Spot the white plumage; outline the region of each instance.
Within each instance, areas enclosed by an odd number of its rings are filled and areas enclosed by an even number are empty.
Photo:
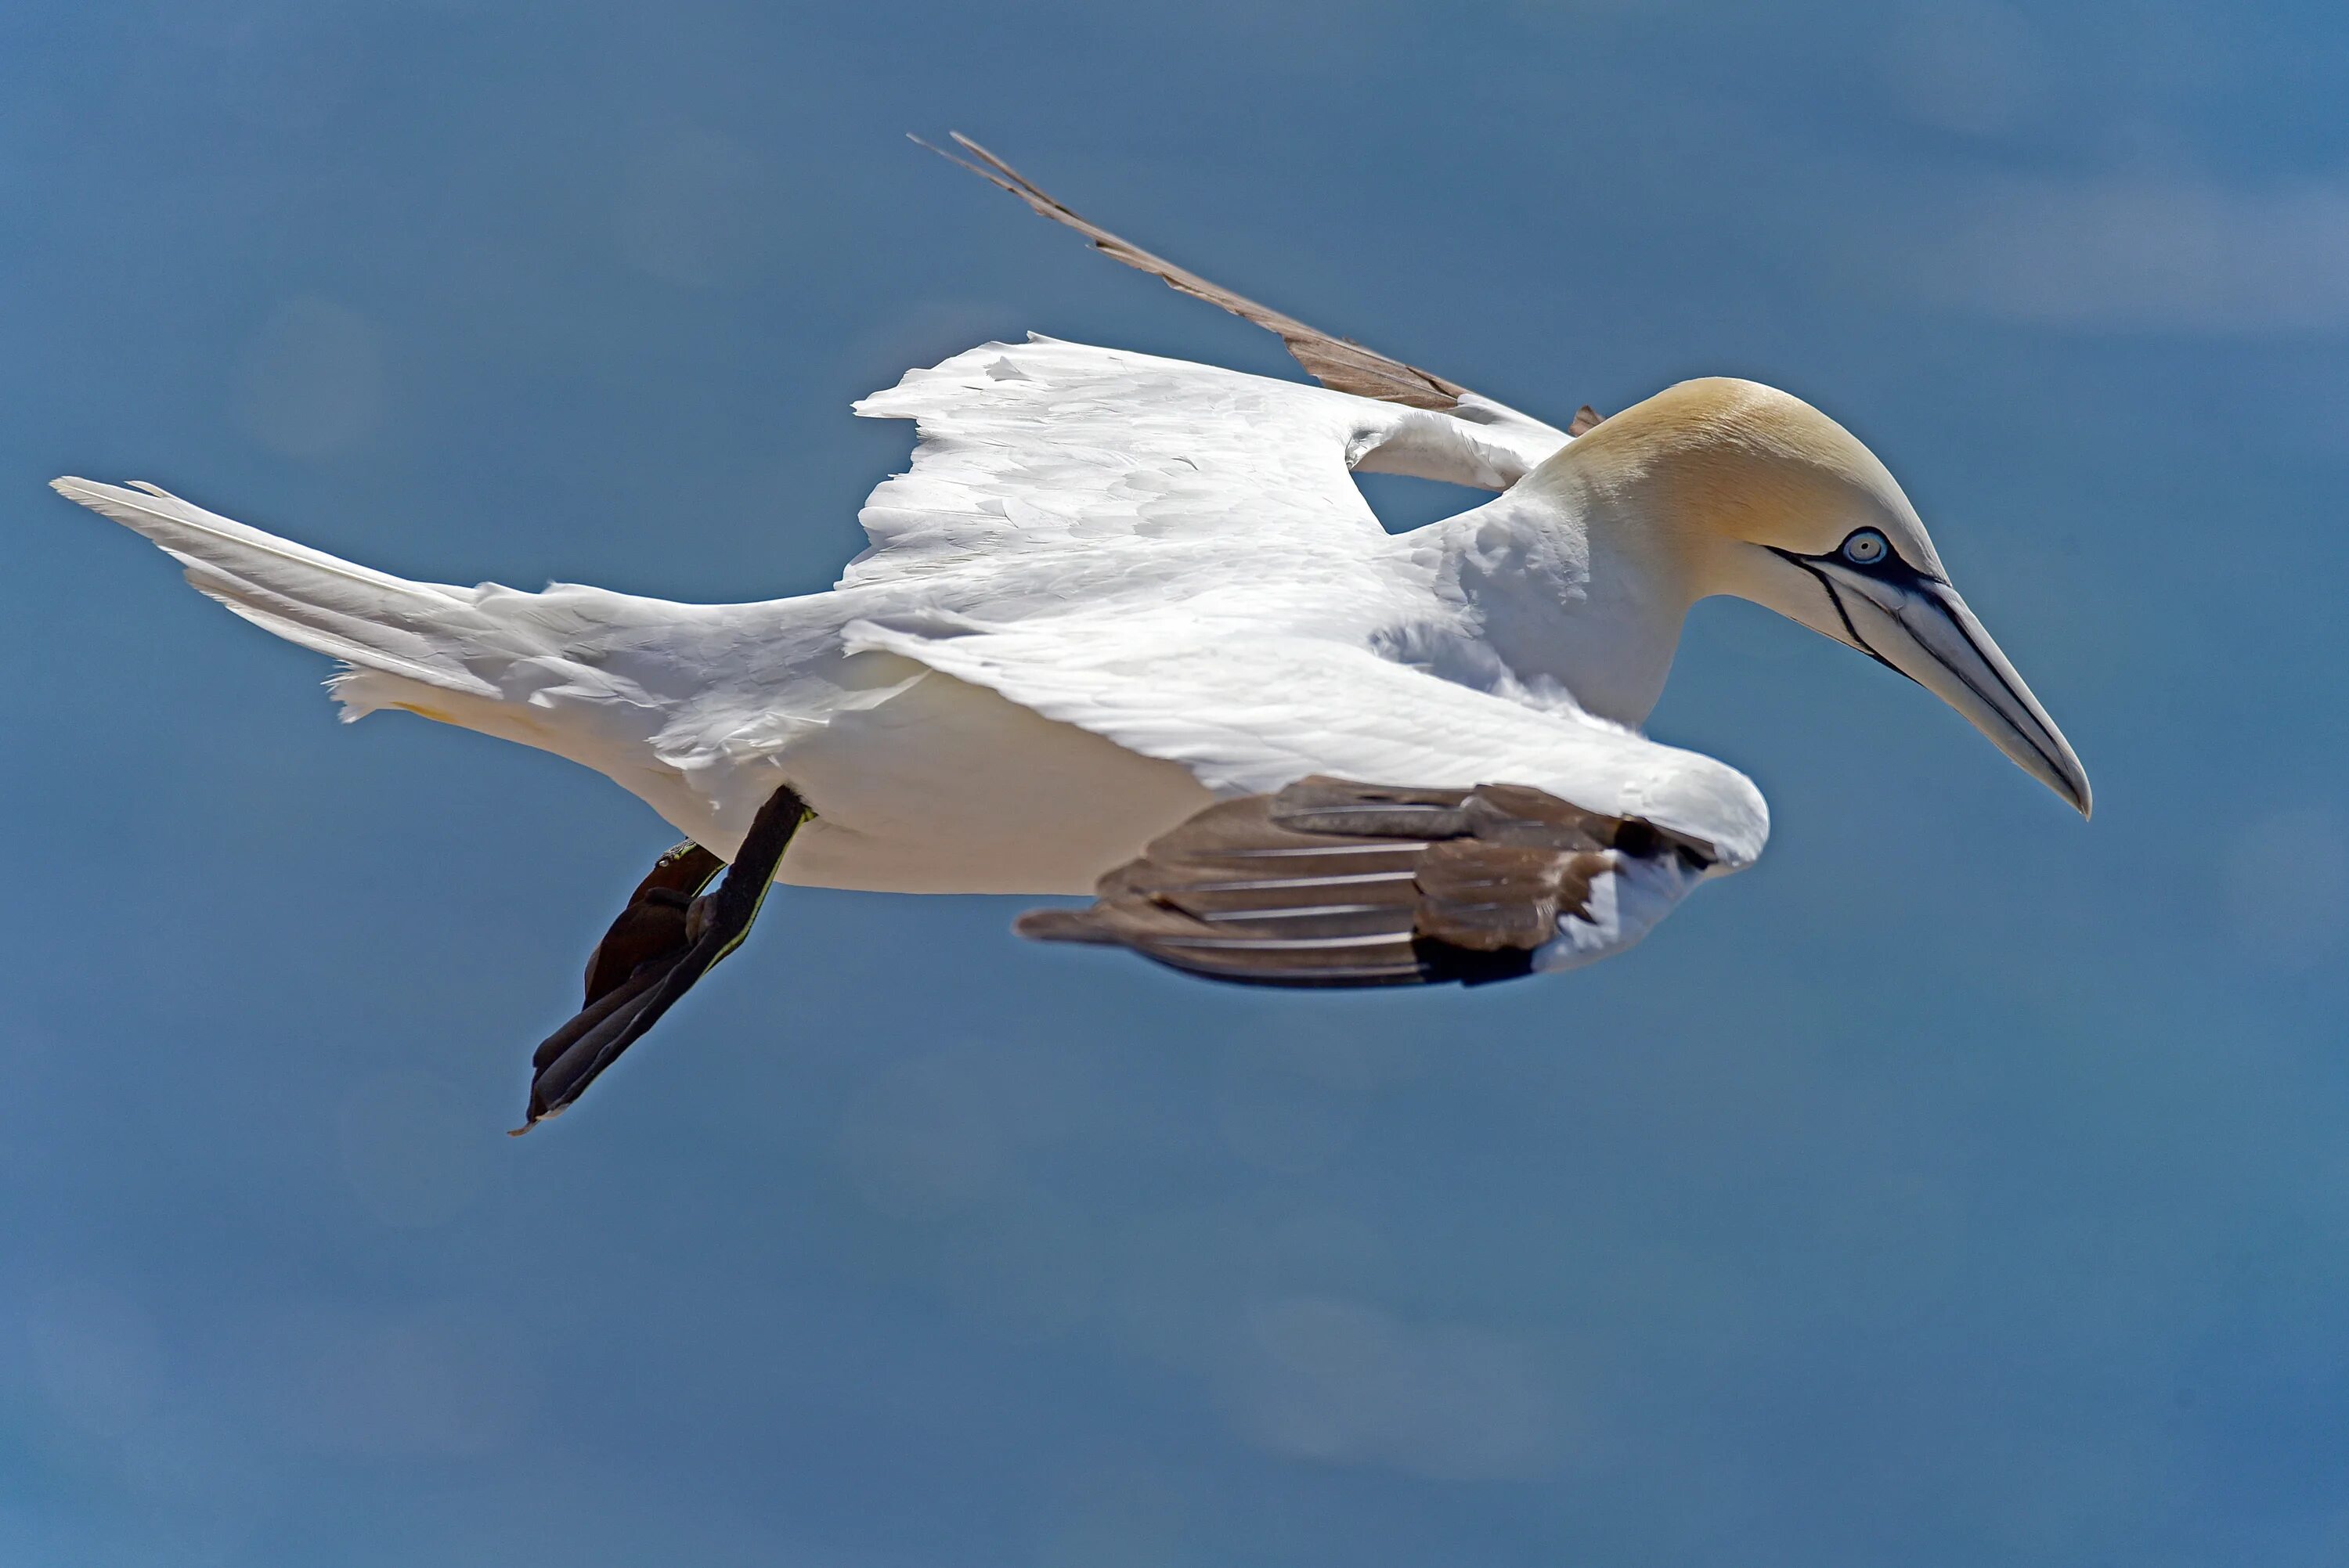
[[[1315,775],[1423,791],[1523,785],[1566,804],[1548,829],[1484,804],[1390,804],[1382,822],[1435,811],[1457,831],[1443,919],[1468,931],[1534,887],[1539,935],[1531,968],[1578,964],[1635,941],[1697,880],[1752,863],[1768,834],[1764,800],[1735,769],[1638,733],[1663,685],[1688,606],[1711,593],[1751,597],[1915,676],[2085,812],[2088,789],[2076,758],[1953,589],[1907,496],[1849,432],[1793,397],[1744,381],[1686,382],[1604,421],[1585,408],[1570,434],[1252,304],[1085,223],[991,159],[983,172],[1129,263],[1276,329],[1329,387],[1042,338],[974,347],[864,401],[860,415],[916,422],[911,469],[879,485],[860,516],[872,542],[830,592],[756,603],[688,606],[565,584],[537,593],[405,582],[279,539],[158,490],[60,479],[59,491],[145,534],[184,564],[193,584],[255,624],[345,663],[333,686],[348,717],[398,707],[554,751],[611,776],[697,842],[730,860],[771,799],[802,801],[812,819],[768,830],[782,882],[905,892],[1082,892],[1181,824],[1209,821],[1143,880],[1126,879],[1124,913],[1084,938],[1123,941],[1178,917],[1143,890],[1257,855],[1402,854],[1377,823],[1360,851],[1314,849],[1282,822],[1200,813],[1218,799],[1264,797]],[[1502,491],[1488,504],[1411,533],[1389,536],[1351,482],[1352,469],[1412,473]],[[1296,948],[1372,943],[1322,928],[1389,910],[1290,903],[1215,912],[1183,941],[1227,947],[1271,921],[1321,922]],[[1550,846],[1532,883],[1498,870],[1530,831]],[[582,1069],[533,1118],[559,1109],[633,1032]],[[1402,958],[1414,977],[1468,977]]]
[[[1177,361],[1040,339],[978,346],[857,406],[861,414],[920,421],[912,470],[878,487],[861,516],[874,542],[830,593],[740,605],[691,607],[563,583],[541,593],[408,583],[281,540],[160,492],[62,479],[59,490],[146,534],[187,566],[190,582],[250,621],[352,666],[333,684],[347,717],[400,708],[549,749],[612,776],[690,837],[727,854],[775,782],[791,779],[817,813],[782,862],[782,882],[906,892],[1076,892],[1216,795],[1269,790],[1313,772],[1461,787],[1497,778],[1552,789],[1594,810],[1641,816],[1720,845],[1730,866],[1750,862],[1767,830],[1763,802],[1741,775],[1494,676],[1483,691],[1398,661],[1396,647],[1447,641],[1474,661],[1477,636],[1442,591],[1431,540],[1386,534],[1348,477],[1352,461],[1403,442],[1415,471],[1453,479],[1529,468],[1546,453],[1526,434],[1505,448],[1469,425],[1447,449],[1423,432],[1443,415]]]

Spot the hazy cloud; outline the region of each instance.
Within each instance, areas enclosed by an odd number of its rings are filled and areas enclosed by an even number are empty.
[[[161,1357],[154,1329],[146,1314],[124,1295],[92,1284],[67,1281],[38,1293],[25,1318],[26,1354],[35,1384],[61,1418],[93,1436],[119,1439],[127,1436],[145,1420],[155,1402],[161,1379]]]
[[[445,1315],[348,1311],[313,1305],[289,1315],[271,1342],[270,1363],[258,1381],[290,1439],[319,1451],[375,1457],[477,1457],[499,1449],[528,1422],[527,1400],[511,1346],[461,1319]]]
[[[672,284],[708,288],[740,282],[753,270],[766,251],[765,215],[782,206],[765,163],[750,150],[715,131],[687,128],[647,139],[622,163],[614,210],[615,237],[621,258],[635,268]]]
[[[291,300],[274,314],[247,347],[237,375],[233,407],[237,421],[256,441],[278,452],[299,458],[326,458],[358,446],[380,424],[385,406],[385,374],[378,335],[370,322],[343,305],[313,295]]]
[[[336,1120],[344,1171],[361,1204],[384,1223],[399,1228],[428,1228],[449,1221],[471,1202],[488,1173],[476,1109],[444,1080],[410,1071],[376,1075],[351,1089]]]
[[[2287,970],[2305,969],[2336,947],[2349,921],[2349,836],[2339,815],[2322,808],[2309,807],[2271,812],[2242,829],[2227,847],[2222,882],[2223,909],[2236,941],[2263,965]]]
[[[1939,224],[1928,221],[1915,255],[1918,281],[1927,294],[1948,303],[2023,321],[2192,332],[2270,334],[2349,329],[2349,179],[2262,191],[2235,190],[2191,177],[2139,173],[2084,180],[2018,180],[1985,190],[1945,206]]]
[[[2047,67],[2029,23],[2019,10],[1993,0],[1947,0],[1908,7],[1896,17],[1880,54],[1890,106],[1911,120],[1962,135],[1984,136],[2010,129],[2034,108],[2046,88]]]
[[[1413,1326],[1370,1304],[1330,1297],[1292,1297],[1260,1303],[1247,1309],[1226,1384],[1241,1428],[1261,1446],[1295,1457],[1385,1466],[1435,1480],[1495,1479],[1538,1473],[1553,1461],[1551,1406],[1527,1347],[1509,1337],[1458,1324]]]
[[[1005,1132],[986,1097],[972,1092],[963,1057],[942,1053],[899,1065],[868,1084],[845,1109],[839,1135],[840,1156],[859,1192],[877,1211],[898,1219],[931,1220],[963,1212],[988,1198],[1000,1183],[1007,1157]]]

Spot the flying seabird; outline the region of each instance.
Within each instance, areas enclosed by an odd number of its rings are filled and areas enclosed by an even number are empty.
[[[1953,587],[1917,512],[1882,462],[1837,423],[1793,396],[1743,379],[1687,380],[1604,418],[1587,406],[1562,429],[1243,298],[1091,224],[966,137],[968,166],[1117,259],[1275,332],[1320,387],[1040,336],[970,348],[854,406],[860,416],[916,421],[911,469],[878,485],[860,515],[871,542],[829,592],[734,605],[683,604],[559,583],[540,593],[403,581],[271,535],[149,486],[57,480],[59,492],[142,533],[180,562],[193,585],[248,621],[343,663],[329,685],[347,719],[396,708],[547,749],[612,777],[688,837],[657,863],[590,958],[583,1009],[537,1050],[524,1127],[557,1114],[745,935],[771,882],[914,892],[1092,893],[1091,906],[1033,912],[1018,927],[1032,937],[1121,944],[1189,974],[1253,984],[1329,986],[1491,980],[1579,965],[1634,944],[1696,883],[1751,865],[1768,834],[1764,799],[1735,769],[1642,736],[1691,605],[1715,593],[1754,600],[1910,676],[2085,815],[2090,785],[2071,747]],[[1349,472],[1402,473],[1499,491],[1494,500],[1410,532],[1386,533]]]

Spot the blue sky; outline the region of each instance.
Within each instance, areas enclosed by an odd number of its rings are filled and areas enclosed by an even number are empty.
[[[772,6],[406,3],[129,5],[87,0],[0,17],[0,513],[15,572],[0,633],[0,798],[13,895],[0,904],[0,1560],[85,1564],[2326,1564],[2349,1557],[2349,1069],[2342,1060],[2349,830],[2341,794],[2349,460],[2349,32],[2338,6],[1593,4]],[[2099,801],[2086,826],[1913,686],[1744,604],[1702,606],[1652,730],[1746,768],[1774,802],[1770,854],[1599,970],[1472,994],[1306,999],[1221,991],[1110,956],[1015,943],[1011,901],[786,892],[740,955],[557,1127],[513,1142],[529,1047],[565,1014],[587,945],[669,831],[629,796],[554,758],[395,716],[337,727],[316,659],[222,615],[141,542],[43,491],[55,473],[151,479],[233,515],[409,574],[735,600],[821,588],[858,542],[854,509],[908,439],[845,408],[908,365],[1028,328],[1288,375],[1275,343],[1116,267],[901,139],[973,132],[1087,212],[1277,305],[1557,418],[1703,372],[1755,376],[1811,397],[1871,441],[1920,503],[1960,584],[2079,748]]]

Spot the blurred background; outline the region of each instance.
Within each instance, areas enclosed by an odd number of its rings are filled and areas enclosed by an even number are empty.
[[[21,1564],[2329,1564],[2349,1560],[2349,956],[2341,585],[2349,564],[2349,22],[2337,5],[1624,3],[848,5],[26,1],[0,15],[0,509],[11,573],[0,630],[0,1560]],[[902,137],[973,132],[1089,215],[1270,303],[1557,419],[1707,372],[1766,378],[1842,418],[1902,476],[1971,600],[2079,747],[2100,807],[2087,826],[1939,705],[1890,674],[1745,604],[1701,606],[1653,731],[1747,769],[1774,803],[1769,856],[1595,971],[1477,993],[1297,998],[1213,989],[1115,956],[1018,944],[1017,901],[788,892],[745,950],[559,1125],[513,1142],[531,1046],[571,1011],[584,954],[670,830],[616,787],[548,757],[397,716],[338,728],[316,658],[226,617],[141,542],[44,491],[56,473],[153,480],[231,514],[404,574],[735,601],[823,588],[859,543],[854,510],[911,438],[846,407],[911,365],[1028,329],[1293,376],[1275,341],[1113,265]],[[1454,502],[1390,482],[1378,500],[1401,522]]]

